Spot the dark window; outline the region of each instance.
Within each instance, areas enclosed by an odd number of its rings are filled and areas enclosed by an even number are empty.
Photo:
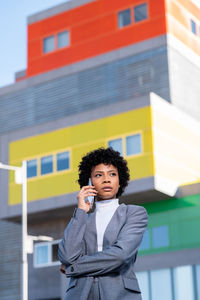
[[[37,176],[37,159],[35,159],[27,161],[27,178],[29,178]]]
[[[69,158],[70,156],[69,151],[65,151],[67,152],[58,153],[56,156],[57,160],[57,171],[59,171],[69,169]]]
[[[145,2],[144,4],[138,5],[134,7],[134,22],[139,22],[143,20],[147,19],[147,5]]]
[[[125,9],[127,10],[124,10],[118,13],[118,27],[121,28],[126,26],[130,24],[131,24],[131,10],[129,9]]]
[[[58,261],[58,243],[54,244],[52,244],[52,262],[54,262]]]
[[[41,160],[41,175],[48,174],[48,173],[52,173],[53,171],[53,157],[51,154],[50,156],[42,157]]]
[[[196,24],[192,19],[191,22],[191,31],[196,35],[197,34],[196,29]]]
[[[43,39],[43,53],[48,53],[54,51],[55,47],[55,40],[54,36],[50,36]]]

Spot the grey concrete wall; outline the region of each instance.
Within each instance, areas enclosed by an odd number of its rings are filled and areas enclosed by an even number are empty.
[[[21,300],[21,280],[20,282],[21,276],[21,226],[18,224],[2,221],[0,221],[0,300]]]
[[[168,47],[169,71],[170,95],[171,99],[171,103],[195,118],[199,121],[200,117],[200,68],[197,63],[196,65],[194,59],[192,63],[192,61],[188,59],[185,55],[181,54],[181,52],[176,50],[172,47]]]
[[[29,265],[29,300],[46,299],[58,298],[64,300],[64,297],[69,280],[59,270],[60,264],[55,266],[50,266],[39,268],[35,268],[33,264],[33,255],[29,255],[28,261]],[[45,219],[41,222],[36,222],[28,227],[29,234],[34,235],[45,235],[50,236],[54,238],[54,240],[58,240],[62,238],[65,229],[71,217],[72,216],[68,217],[59,219],[55,219],[55,216],[52,216],[51,219],[46,221]]]
[[[101,107],[110,104],[123,102],[129,99],[134,101],[143,96],[148,96],[150,92],[154,92],[168,101],[170,100],[169,95],[167,49],[165,45],[160,47],[142,52],[109,62],[94,67],[81,71],[44,82],[29,86],[19,90],[11,89],[6,93],[0,93],[0,133],[9,132],[18,129],[44,123],[55,120],[78,113]]]

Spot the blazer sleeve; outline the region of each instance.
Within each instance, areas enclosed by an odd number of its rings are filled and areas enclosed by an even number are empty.
[[[85,248],[84,241],[83,239],[86,228],[86,224],[88,216],[86,212],[84,210],[77,208],[74,212],[73,216],[65,230],[63,239],[60,241],[58,249],[58,257],[62,264],[66,265],[67,266],[71,265],[72,263],[85,254]]]
[[[116,242],[112,245],[105,248],[102,252],[98,252],[90,256],[86,255],[80,257],[72,264],[66,268],[66,277],[87,276],[97,276],[105,274],[116,271],[123,265],[130,262],[130,261],[136,254],[142,240],[143,234],[147,226],[148,220],[147,212],[143,207],[139,206],[134,206],[127,215],[127,220],[125,224],[122,228],[119,234]],[[63,262],[66,260],[63,256]]]

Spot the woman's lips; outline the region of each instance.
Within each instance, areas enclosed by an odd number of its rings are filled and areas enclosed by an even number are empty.
[[[112,190],[112,188],[110,187],[105,187],[101,189],[103,189],[103,190],[108,192]]]

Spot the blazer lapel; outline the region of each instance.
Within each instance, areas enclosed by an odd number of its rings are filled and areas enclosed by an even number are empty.
[[[89,213],[88,218],[86,230],[85,236],[84,236],[86,243],[87,250],[86,251],[88,255],[90,255],[96,252],[97,252],[97,238],[96,221],[96,212],[94,212],[90,214]]]
[[[127,208],[125,204],[121,204],[116,210],[110,221],[107,226],[104,235],[103,244],[103,248],[112,244],[116,241],[120,230],[125,223],[126,221],[126,212]]]

